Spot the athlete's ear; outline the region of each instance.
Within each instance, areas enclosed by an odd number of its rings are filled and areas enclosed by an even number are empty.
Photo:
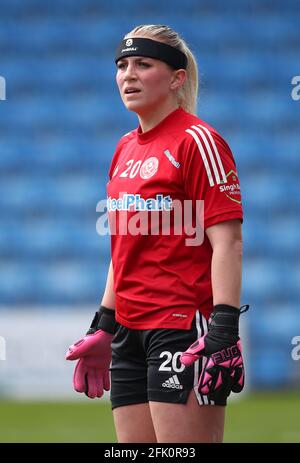
[[[170,84],[170,89],[172,90],[176,90],[181,87],[184,83],[186,79],[187,74],[185,69],[174,70],[173,75]]]

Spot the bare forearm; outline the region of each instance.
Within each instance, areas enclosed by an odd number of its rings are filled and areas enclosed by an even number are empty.
[[[115,310],[115,295],[113,285],[114,280],[113,271],[112,261],[110,261],[110,263],[107,278],[106,285],[104,293],[101,304],[102,305],[108,308]]]
[[[213,300],[213,305],[222,304],[227,304],[236,307],[240,307],[241,279],[242,281],[242,242],[238,240],[230,243],[224,243],[216,244],[213,250],[211,276],[212,280]]]

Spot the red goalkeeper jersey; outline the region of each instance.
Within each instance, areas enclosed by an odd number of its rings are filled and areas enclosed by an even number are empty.
[[[197,117],[179,108],[170,114],[154,128],[142,134],[140,126],[120,139],[112,159],[107,186],[107,200],[111,237],[111,248],[116,306],[116,318],[119,323],[133,329],[171,328],[189,329],[197,309],[208,318],[213,308],[211,277],[212,248],[205,233],[200,233],[201,221],[197,232],[197,216],[202,217],[204,230],[217,223],[233,219],[243,219],[240,188],[235,162],[229,146],[216,130]]]

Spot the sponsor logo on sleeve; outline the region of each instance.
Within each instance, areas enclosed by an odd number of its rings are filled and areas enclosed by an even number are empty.
[[[172,154],[171,154],[169,150],[165,150],[164,153],[171,163],[177,168],[181,167],[180,166],[180,163],[176,161]]]
[[[241,195],[240,186],[237,174],[234,170],[231,170],[227,175],[226,173],[227,183],[222,182],[219,186],[219,190],[220,192],[225,194],[229,199],[239,204],[241,204]]]

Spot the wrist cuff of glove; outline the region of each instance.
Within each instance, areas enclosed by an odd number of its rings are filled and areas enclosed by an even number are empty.
[[[215,305],[211,316],[211,320],[210,327],[213,329],[224,331],[226,332],[228,330],[234,335],[238,336],[239,326],[239,318],[241,313],[243,313],[249,309],[249,305],[242,306],[241,309],[228,305],[224,304]]]
[[[239,320],[240,312],[238,308],[228,305],[223,304],[219,304],[214,307],[211,317],[210,330],[216,334],[223,336],[227,335],[228,336],[238,337],[239,331]]]
[[[96,312],[90,327],[86,334],[92,334],[101,329],[103,331],[107,332],[111,334],[114,334],[116,329],[115,312],[114,310],[106,308],[105,306],[101,306],[98,312]]]

